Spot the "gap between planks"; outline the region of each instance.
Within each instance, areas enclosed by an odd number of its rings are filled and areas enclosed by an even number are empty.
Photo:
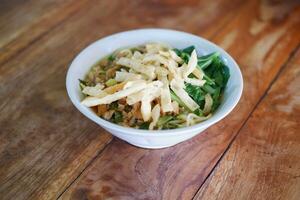
[[[79,179],[82,174],[94,161],[95,160],[99,157],[102,153],[109,145],[114,139],[114,137],[97,153],[93,158],[90,159],[90,160],[87,164],[78,174],[78,176],[71,181],[60,194],[58,194],[57,200],[60,199],[63,194]]]
[[[204,184],[208,179],[214,172],[215,170],[219,165],[219,164],[228,151],[231,147],[233,143],[236,139],[237,137],[240,133],[243,127],[246,125],[253,113],[260,104],[262,101],[266,96],[274,84],[282,73],[285,68],[287,67],[289,62],[291,61],[295,54],[300,48],[300,43],[299,43],[296,48],[292,51],[287,59],[283,65],[282,65],[277,73],[271,82],[268,87],[263,94],[259,99],[249,114],[244,122],[230,142],[214,166],[205,178],[203,182],[201,184],[198,189],[193,196],[192,200],[193,198],[194,200],[196,196]]]

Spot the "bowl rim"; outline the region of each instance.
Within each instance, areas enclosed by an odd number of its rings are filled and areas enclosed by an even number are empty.
[[[188,131],[195,131],[205,129],[223,119],[232,111],[239,101],[241,97],[243,89],[243,77],[240,69],[238,65],[234,59],[222,48],[210,41],[199,36],[189,33],[181,31],[171,29],[153,28],[144,28],[140,29],[134,29],[116,33],[103,37],[93,42],[81,50],[74,58],[69,66],[66,76],[66,87],[68,95],[71,101],[76,108],[85,116],[94,122],[101,126],[110,130],[115,130],[124,133],[125,131],[127,135],[142,136],[151,136],[155,137],[159,136],[163,137],[168,136],[174,136],[179,135]],[[71,85],[72,72],[75,68],[74,67],[75,64],[86,51],[97,43],[107,39],[114,38],[124,34],[141,34],[146,31],[155,32],[166,32],[185,35],[187,37],[192,37],[201,40],[211,46],[212,46],[224,55],[225,55],[226,59],[230,59],[233,64],[233,66],[237,72],[238,76],[239,83],[238,94],[234,96],[232,101],[224,111],[222,115],[214,118],[214,114],[211,118],[197,124],[191,126],[173,129],[159,130],[146,130],[122,126],[106,120],[96,115],[88,108],[81,104],[79,100],[75,97],[75,88]]]

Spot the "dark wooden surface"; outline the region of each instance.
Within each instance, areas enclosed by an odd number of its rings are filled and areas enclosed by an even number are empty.
[[[0,199],[193,199],[300,199],[300,140],[299,136],[300,120],[299,68],[300,64],[300,12],[299,1],[220,0],[212,1],[197,0],[131,1],[112,0],[108,1],[85,0],[81,1],[33,0],[25,1],[5,0],[0,3],[0,170]],[[65,76],[69,63],[79,51],[90,43],[106,35],[125,30],[145,27],[155,27],[170,28],[189,32],[209,39],[226,49],[237,61],[243,73],[245,85],[241,101],[231,114],[223,120],[194,138],[170,148],[159,150],[146,150],[135,147],[113,137],[101,128],[84,117],[73,107],[66,94],[65,87]]]

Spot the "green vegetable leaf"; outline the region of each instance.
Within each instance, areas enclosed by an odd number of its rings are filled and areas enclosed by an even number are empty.
[[[220,87],[216,88],[216,89],[213,95],[212,94],[213,103],[212,107],[212,111],[215,111],[218,107],[220,105],[221,97],[221,88]]]
[[[130,112],[132,110],[132,106],[126,104],[124,110],[126,112]]]
[[[190,109],[183,103],[185,102],[181,102],[183,101],[171,90],[170,89],[171,98],[172,100],[177,102],[180,106],[185,108],[186,110],[190,111]]]
[[[112,54],[110,55],[109,55],[107,59],[112,62],[113,61],[114,61],[116,57],[114,56],[116,55]]]
[[[204,84],[202,87],[203,90],[207,93],[213,94],[215,91],[215,89],[211,86],[207,84]]]
[[[208,93],[210,93],[213,99],[212,112],[217,109],[221,102],[222,94],[225,88],[227,83],[230,76],[229,68],[225,64],[222,60],[218,52],[215,52],[198,58],[198,68],[202,69],[205,74],[203,78],[207,82],[201,87],[186,84],[186,90],[191,97],[199,104],[200,108],[194,112],[196,115],[203,116],[201,108],[203,108],[205,103],[204,96]]]
[[[172,129],[176,128],[185,127],[185,120],[182,120],[174,118],[173,119],[165,123],[162,127],[162,129]]]
[[[110,104],[109,105],[109,109],[112,110],[117,110],[118,108],[118,101],[115,101]]]
[[[194,46],[189,46],[191,47],[188,47],[182,50],[177,49],[173,49],[173,50],[178,56],[182,58],[185,63],[188,63],[190,56],[190,55],[195,48]]]
[[[193,46],[190,46],[182,50],[182,52],[189,54],[187,55],[191,55],[191,53],[195,50],[195,46],[191,45]]]
[[[205,70],[204,71],[210,78],[214,80],[215,84],[223,89],[225,88],[227,83],[230,76],[229,68],[225,65],[221,59],[218,59],[213,62],[210,67],[209,67]]]
[[[175,48],[173,50],[179,57],[181,55],[181,51],[179,49]]]
[[[141,129],[149,129],[150,122],[144,122],[138,127]]]
[[[204,101],[205,92],[202,90],[200,86],[195,86],[191,84],[187,83],[185,85],[185,90],[194,101],[201,107],[203,106],[205,102]]]
[[[82,90],[88,85],[86,81],[79,79],[78,78],[79,82],[79,85],[81,90]]]
[[[204,115],[203,111],[199,108],[197,109],[196,109],[193,113],[199,116],[204,116]]]
[[[121,111],[115,111],[112,117],[113,122],[118,123],[122,122],[123,120],[123,115]]]
[[[190,55],[186,53],[182,53],[180,57],[182,58],[185,63],[189,63],[188,62],[190,58]]]
[[[217,52],[215,52],[204,56],[198,57],[198,66],[203,70],[212,64],[212,63],[215,59],[219,59],[218,56],[219,58],[219,53]]]
[[[213,80],[205,74],[204,75],[203,79],[207,81],[205,82],[209,85],[215,85],[215,84],[214,80]]]
[[[222,73],[224,78],[223,81],[223,86],[226,86],[228,81],[230,77],[230,72],[228,66],[223,63]]]
[[[173,119],[173,116],[166,115],[161,117],[160,117],[157,123],[157,126],[162,126],[168,122],[169,121]]]

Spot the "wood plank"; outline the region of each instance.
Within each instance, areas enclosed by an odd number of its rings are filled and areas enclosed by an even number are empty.
[[[204,184],[197,194],[195,199],[264,199],[285,199],[294,200],[299,199],[300,195],[300,134],[299,136],[300,120],[300,51],[299,49],[292,61],[286,67],[268,93],[251,116],[248,122],[242,129],[237,138],[209,178]]]
[[[1,47],[13,39],[19,36],[20,33],[27,29],[33,24],[43,19],[43,16],[47,15],[55,10],[60,9],[60,7],[64,7],[67,3],[68,6],[74,0],[68,0],[63,2],[56,0],[52,0],[48,1],[42,0],[43,1],[35,0],[22,1],[16,0],[1,0],[0,15],[0,45]]]
[[[222,16],[227,12],[227,8],[235,8],[235,6],[214,7],[220,12],[206,8],[212,4],[205,4],[205,0],[195,4],[192,0],[189,5],[183,6],[178,0],[177,5],[172,1],[156,3],[151,9],[143,2],[120,3],[120,1],[91,1],[88,5],[48,32],[0,66],[0,109],[1,113],[0,120],[0,193],[1,199],[55,199],[78,176],[101,151],[112,138],[105,131],[81,115],[71,104],[65,92],[65,76],[68,65],[76,54],[89,43],[103,36],[126,29],[151,26],[163,26],[169,24],[169,28],[181,23],[187,14],[197,10],[215,14],[213,18],[215,23],[209,24],[199,22],[197,18],[193,19],[199,28],[198,32],[207,33],[206,29],[213,33],[209,26],[221,27],[227,22],[226,18],[219,20],[217,16]],[[165,16],[163,21],[155,21],[158,15]],[[217,1],[222,5],[227,5],[229,0]],[[190,22],[189,27],[194,25]]]
[[[37,199],[54,199],[70,184],[111,139],[111,136],[98,126],[83,117],[73,106],[67,96],[65,89],[65,75],[68,66],[75,54],[88,43],[89,38],[97,36],[92,34],[77,41],[79,36],[92,32],[87,28],[99,20],[104,20],[109,12],[116,10],[111,6],[109,11],[99,15],[95,8],[92,13],[87,15],[85,10],[82,10],[68,21],[67,25],[63,24],[53,30],[53,34],[48,35],[22,52],[14,59],[1,66],[1,83],[5,87],[1,87],[0,94],[1,102],[0,106],[1,112],[0,125],[1,129],[0,138],[1,145],[0,162],[0,193],[1,199],[20,199],[24,198]],[[109,3],[105,2],[97,5],[105,6]]]
[[[63,1],[51,0],[53,1],[38,1],[33,0],[29,1],[24,1],[20,2],[8,1],[1,7],[0,12],[0,64],[4,63],[27,46],[31,44],[48,31],[64,21],[68,17],[73,14],[79,9],[83,9],[87,1],[86,0],[78,1],[71,0]]]
[[[103,199],[107,198],[136,199],[191,199],[243,124],[282,66],[299,43],[300,39],[300,10],[293,3],[283,12],[284,4],[277,4],[275,9],[273,5],[258,1],[249,1],[236,13],[236,17],[215,36],[213,40],[228,50],[237,60],[240,65],[244,75],[245,87],[243,96],[239,105],[226,119],[210,128],[197,137],[173,147],[160,150],[148,150],[136,148],[116,139],[112,142],[62,197],[62,199]],[[275,12],[276,8],[282,12]]]
[[[173,28],[181,30],[187,29],[191,32],[197,32],[206,37],[215,33],[220,28],[230,19],[234,16],[233,12],[226,13],[226,9],[228,11],[239,6],[243,2],[239,0],[235,0],[230,3],[224,0],[220,0],[204,5],[204,2],[199,2],[191,0],[187,4],[183,4],[178,1],[162,1],[161,4],[155,2],[143,3],[137,3],[131,2],[128,7],[128,9],[122,10],[124,17],[126,14],[131,17],[132,22],[124,21],[121,19],[117,19],[130,28],[137,28],[143,26]],[[17,12],[26,13],[31,9],[30,5],[35,4],[34,2],[28,5],[28,2],[17,7],[12,2],[8,1],[6,8],[3,5],[4,11],[10,11],[10,12],[2,14],[3,24],[0,20],[0,38],[6,41],[0,42],[1,51],[0,58],[0,64],[5,62],[28,45],[29,45],[55,26],[60,23],[79,9],[84,10],[88,10],[85,6],[86,0],[72,2],[71,2],[62,4],[57,4],[61,6],[40,17],[38,22],[34,23],[37,20],[26,21],[19,20],[20,16],[15,16],[12,14]],[[199,21],[201,22],[194,25],[195,19],[186,21],[186,19],[191,19],[190,13],[199,8],[202,11],[193,16],[193,18],[203,18],[207,16],[208,20]],[[17,23],[28,23],[26,24],[22,24],[24,27],[15,30],[16,27],[5,27],[9,24],[15,25]],[[116,1],[112,1],[113,5],[121,7],[126,5],[124,3]],[[156,21],[154,16],[165,16],[162,20]],[[30,15],[29,19],[36,17],[39,12]],[[88,4],[94,3],[96,7],[98,3],[93,1]],[[38,8],[41,7],[45,9],[45,6],[33,6]],[[34,9],[39,11],[44,9]],[[176,20],[171,19],[176,16]],[[192,9],[190,6],[196,6]],[[9,7],[15,8],[10,10]],[[218,13],[213,12],[218,10]],[[4,23],[8,21],[11,23]],[[139,27],[135,25],[140,24]],[[6,31],[1,31],[2,29]]]

